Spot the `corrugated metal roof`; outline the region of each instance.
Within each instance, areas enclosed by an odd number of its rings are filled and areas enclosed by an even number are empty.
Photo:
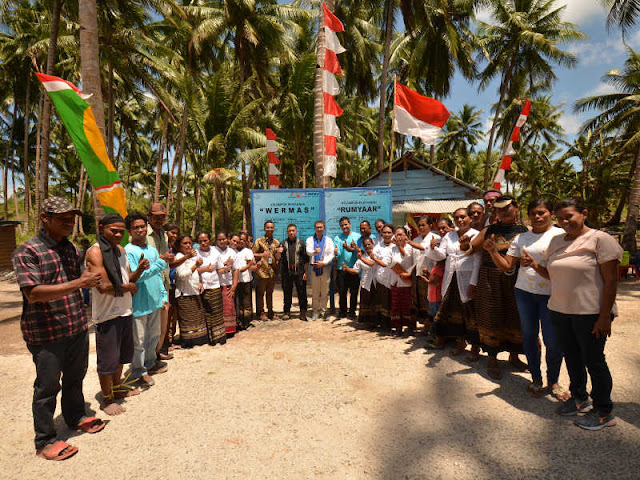
[[[475,199],[449,199],[447,200],[417,200],[393,203],[393,213],[451,213],[460,208],[466,208]]]

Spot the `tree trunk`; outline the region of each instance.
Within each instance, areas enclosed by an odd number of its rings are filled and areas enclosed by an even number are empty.
[[[14,128],[16,117],[16,111],[17,107],[14,102],[13,107],[12,118],[4,164],[3,173],[3,191],[4,199],[3,203],[4,215],[4,219],[7,220],[9,219],[9,212],[8,207],[9,203],[8,198],[9,193],[8,184],[8,172],[10,167],[10,163],[13,151],[13,138]],[[17,217],[17,210],[16,215]]]
[[[250,194],[250,189],[246,169],[246,162],[242,161],[242,196],[243,218],[242,229],[246,231],[250,222],[250,215],[251,217],[249,200]]]
[[[215,181],[211,183],[212,188],[211,205],[211,231],[213,236],[215,237],[216,228],[215,215],[215,208],[217,196]]]
[[[92,108],[97,126],[102,135],[104,141],[105,133],[105,126],[104,109],[101,85],[99,49],[99,35],[98,28],[96,0],[79,0],[80,46],[81,68],[81,72],[83,87],[83,93],[92,95],[88,101]],[[94,203],[94,208],[96,219],[99,219],[104,213],[94,192],[93,191]]]
[[[39,199],[41,203],[48,196],[49,153],[50,141],[50,127],[51,105],[49,97],[45,94],[42,125],[42,132],[43,136],[41,150],[39,188],[40,191]],[[60,16],[62,0],[53,0],[51,24],[51,30],[48,49],[46,72],[49,75],[54,75],[55,71],[57,43],[59,28]],[[36,206],[38,213],[40,210],[40,206],[39,202]]]
[[[79,191],[78,196],[76,200],[76,208],[83,212],[83,202],[86,189],[86,185],[88,177],[85,170],[84,166],[81,166],[81,172],[79,184]],[[82,219],[82,215],[76,215],[72,237],[74,240],[78,238],[78,231],[83,230]]]
[[[628,199],[636,168],[636,162],[634,161],[631,165],[629,173],[629,180],[624,187],[618,204],[616,209],[611,219],[607,223],[608,226],[618,225],[620,224],[621,216]]]
[[[498,119],[501,112],[502,106],[511,77],[515,62],[515,56],[511,62],[507,71],[501,87],[499,100],[494,117],[490,134],[487,150],[484,173],[483,189],[487,190],[489,183],[489,176],[491,161],[491,156],[493,143]]]
[[[324,168],[324,103],[323,78],[325,50],[324,17],[324,13],[322,8],[320,8],[319,25],[317,39],[317,62],[315,75],[314,106],[314,120],[313,143],[314,164],[315,178],[315,186],[322,189],[325,185]],[[333,7],[333,0],[329,0],[325,2],[331,10]]]
[[[21,220],[20,216],[20,212],[18,198],[16,188],[15,165],[14,163],[11,168],[12,190],[13,197],[14,201],[15,220],[19,221]],[[21,234],[25,232],[22,224],[19,224],[19,231]]]
[[[33,212],[35,230],[37,231],[39,223],[39,217],[42,199],[40,189],[40,175],[41,153],[41,147],[42,141],[41,137],[42,129],[42,123],[44,108],[44,99],[45,95],[41,90],[38,108],[38,117],[36,131],[36,152],[35,175],[35,212]]]
[[[24,119],[24,135],[23,158],[23,171],[24,179],[23,181],[25,194],[24,195],[24,210],[26,225],[26,231],[31,232],[31,211],[32,207],[31,198],[31,191],[29,169],[29,147],[30,101],[31,79],[29,74],[27,81],[26,89],[25,106],[23,111]]]
[[[171,216],[171,210],[170,210],[173,197],[172,193],[173,169],[177,163],[178,167],[177,178],[176,196],[182,195],[181,188],[182,190],[182,158],[184,153],[188,115],[188,107],[185,103],[179,134],[178,144],[170,177],[169,191],[167,205],[167,210]],[[181,213],[182,212],[176,211],[175,217],[176,224],[180,225]]]
[[[631,255],[635,255],[637,248],[636,241],[637,221],[640,199],[640,149],[637,150],[635,161],[635,173],[633,179],[633,185],[629,197],[629,201],[627,217],[623,234],[622,245],[625,251],[629,251]]]
[[[197,221],[200,217],[201,201],[201,182],[200,177],[197,177],[196,180],[195,192],[196,202],[195,211],[195,215],[192,222],[191,235],[193,238],[196,234],[196,227]]]
[[[114,158],[114,146],[115,124],[115,97],[113,89],[113,66],[110,62],[109,67],[108,90],[108,118],[107,141],[107,149],[110,160],[113,162]]]
[[[155,185],[154,194],[154,201],[155,203],[159,202],[160,196],[161,179],[164,154],[166,146],[169,120],[167,119],[163,127],[163,131],[158,159],[156,165]]]
[[[386,112],[386,92],[390,54],[390,48],[393,31],[393,16],[395,4],[395,0],[388,0],[387,5],[387,15],[385,25],[385,38],[383,62],[380,90],[380,100],[378,124],[378,171],[381,172],[384,170],[385,157],[384,159],[384,131]]]

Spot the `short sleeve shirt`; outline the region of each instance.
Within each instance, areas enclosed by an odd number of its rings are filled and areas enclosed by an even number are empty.
[[[13,255],[12,260],[18,283],[21,289],[43,285],[57,285],[77,279],[81,274],[81,265],[77,248],[67,238],[57,243],[43,231],[18,247]],[[21,327],[24,340],[31,345],[39,345],[56,341],[73,336],[87,329],[87,322],[83,308],[82,290],[78,289],[53,301],[29,303],[23,292],[23,310],[21,320]]]
[[[569,240],[563,235],[558,235],[551,240],[546,254],[547,266],[551,282],[551,296],[548,303],[549,309],[561,313],[579,315],[590,315],[599,314],[603,298],[604,284],[598,265],[614,260],[621,261],[623,249],[612,236],[598,230],[590,230],[576,239]]]
[[[166,232],[162,231],[161,233],[157,233],[148,223],[147,230],[147,243],[153,247],[157,250],[159,254],[163,254],[169,250],[168,243],[168,238]],[[168,265],[162,273],[163,282],[166,290],[168,291],[170,286],[170,269]]]
[[[342,264],[345,263],[349,268],[353,268],[357,259],[357,253],[355,250],[351,252],[342,247],[345,241],[350,248],[352,241],[356,243],[360,240],[361,235],[354,232],[351,232],[348,236],[343,233],[337,234],[333,240],[337,250],[337,262],[338,270],[342,270]]]
[[[259,237],[254,243],[253,252],[258,254],[266,252],[270,252],[270,258],[262,257],[256,269],[256,275],[260,278],[275,278],[276,274],[275,269],[275,255],[280,243],[277,239],[273,238],[270,243],[265,237]],[[271,263],[268,263],[270,259]]]
[[[546,267],[546,251],[552,238],[565,233],[563,229],[553,226],[547,231],[540,233],[529,231],[519,234],[514,241],[510,244],[507,255],[518,258],[522,256],[523,248],[537,262]],[[542,295],[551,295],[551,286],[549,281],[540,275],[531,267],[521,267],[518,270],[518,275],[515,287],[526,292]]]

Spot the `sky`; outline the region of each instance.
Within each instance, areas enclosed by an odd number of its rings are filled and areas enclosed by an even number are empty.
[[[584,121],[595,115],[595,111],[577,114],[573,110],[574,103],[579,98],[612,92],[611,87],[602,81],[601,77],[612,68],[623,68],[626,57],[626,50],[623,44],[620,31],[616,28],[607,33],[606,24],[607,12],[597,0],[557,0],[557,6],[566,5],[564,20],[575,24],[588,38],[564,48],[577,56],[579,62],[575,68],[569,69],[559,66],[554,69],[557,79],[550,92],[554,105],[563,104],[564,115],[561,122],[566,134],[566,140],[571,143]],[[484,111],[484,124],[487,132],[492,122],[488,114],[492,104],[498,100],[498,80],[482,92],[477,92],[477,83],[472,85],[458,75],[454,80],[450,97],[444,100],[446,107],[453,112],[459,111],[466,102]],[[627,34],[627,42],[635,49],[640,49],[640,28]],[[489,12],[479,12],[478,18],[490,24],[491,18]]]

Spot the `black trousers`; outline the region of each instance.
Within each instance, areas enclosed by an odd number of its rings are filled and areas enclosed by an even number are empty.
[[[608,415],[613,410],[613,404],[610,397],[612,389],[612,378],[605,358],[604,351],[606,337],[597,338],[591,333],[599,315],[571,315],[550,311],[550,317],[565,357],[565,362],[570,379],[570,392],[576,401],[581,402],[588,399],[587,386],[587,369],[591,379],[592,388],[591,396],[595,410],[602,415]]]
[[[89,338],[88,331],[84,331],[72,337],[68,337],[55,342],[39,345],[26,345],[32,355],[36,370],[36,379],[34,383],[34,391],[32,408],[35,433],[35,448],[39,449],[56,440],[56,432],[53,419],[57,400],[57,395],[61,388],[60,379],[62,373],[62,397],[61,404],[62,414],[66,423],[70,428],[74,429],[85,415],[85,405],[82,387],[83,382],[88,366]]]
[[[360,281],[359,275],[349,273],[340,269],[337,272],[337,285],[339,296],[339,308],[340,316],[344,317],[348,315],[355,316],[356,309],[357,305],[359,285]],[[349,294],[349,307],[347,311],[347,296]]]
[[[294,274],[290,274],[284,271],[282,273],[282,284],[284,299],[284,306],[283,311],[288,314],[291,310],[293,295],[293,287],[295,286],[301,312],[306,312],[308,305],[306,283],[303,279],[304,271]]]

